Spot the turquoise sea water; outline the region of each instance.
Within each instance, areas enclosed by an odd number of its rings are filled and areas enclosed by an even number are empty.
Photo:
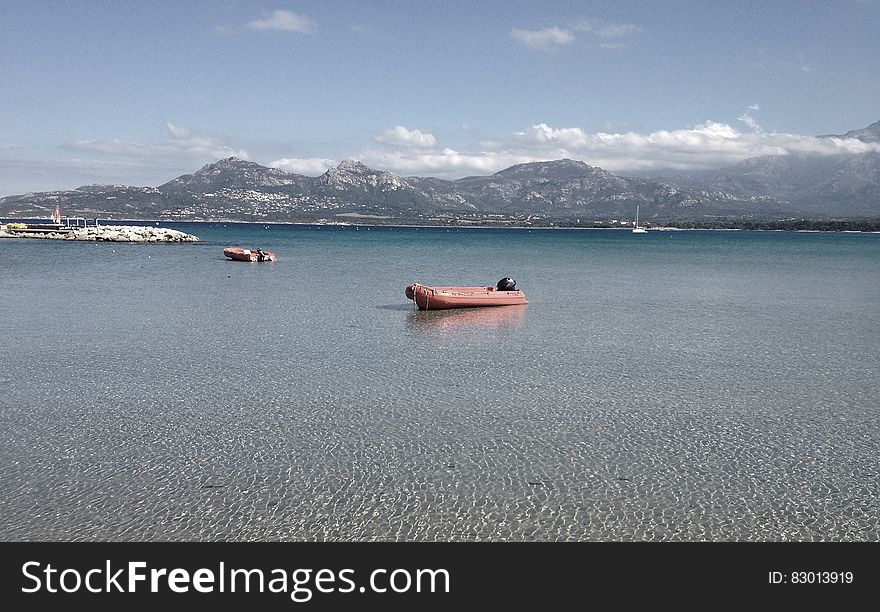
[[[880,235],[691,231],[519,230],[335,227],[170,223],[201,238],[200,244],[146,245],[0,239],[0,517],[1,540],[405,540],[880,540],[880,357]],[[514,278],[529,300],[529,306],[419,313],[403,294],[406,284],[489,285],[506,276]],[[225,260],[221,248],[235,245],[272,250],[279,262],[254,264]]]

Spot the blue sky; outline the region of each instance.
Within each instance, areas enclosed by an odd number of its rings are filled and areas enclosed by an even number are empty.
[[[347,158],[399,174],[453,178],[493,172],[519,162],[569,157],[622,174],[666,168],[689,169],[723,165],[756,155],[806,150],[829,154],[866,146],[852,141],[817,141],[813,136],[862,128],[880,118],[880,0],[654,1],[539,2],[493,1],[197,0],[137,2],[0,0],[0,196],[98,183],[156,185],[230,155],[312,176]]]

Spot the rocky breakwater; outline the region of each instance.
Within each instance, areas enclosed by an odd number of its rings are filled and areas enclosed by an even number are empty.
[[[105,225],[82,227],[68,227],[62,226],[55,228],[19,227],[23,224],[10,224],[0,229],[0,237],[31,238],[89,241],[130,242],[171,243],[178,242],[198,242],[199,238],[193,235],[173,229],[150,226],[127,226]]]

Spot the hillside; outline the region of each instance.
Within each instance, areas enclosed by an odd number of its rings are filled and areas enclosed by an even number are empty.
[[[11,218],[48,217],[58,203],[67,216],[140,219],[279,221],[310,221],[353,218],[357,215],[399,222],[445,223],[462,216],[475,219],[490,216],[503,219],[544,221],[580,219],[603,220],[631,218],[639,204],[645,219],[714,218],[721,216],[768,218],[789,213],[783,204],[759,195],[741,197],[719,190],[681,188],[645,179],[627,178],[569,159],[518,165],[488,176],[475,176],[454,180],[414,177],[403,178],[348,160],[317,177],[302,176],[229,157],[156,187],[133,187],[122,185],[89,185],[72,190],[25,194],[0,199],[0,216]]]
[[[726,168],[683,176],[644,178],[622,176],[572,159],[518,164],[490,175],[448,180],[431,177],[403,177],[369,167],[358,161],[346,160],[317,177],[298,175],[230,156],[154,188],[122,185],[89,185],[70,190],[23,194],[0,199],[0,218],[46,218],[60,204],[64,215],[108,219],[228,220],[279,222],[342,222],[363,217],[384,223],[448,224],[486,221],[543,224],[631,220],[637,205],[646,223],[692,222],[726,220],[759,221],[804,217],[814,219],[880,219],[880,152],[872,152],[834,155],[794,154],[751,158]],[[857,139],[867,143],[880,142],[880,121],[869,127],[823,138]]]

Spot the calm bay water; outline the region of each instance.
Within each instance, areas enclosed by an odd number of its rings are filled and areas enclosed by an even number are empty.
[[[653,232],[642,236],[614,230],[465,230],[200,224],[171,224],[203,239],[195,245],[137,245],[0,239],[0,489],[0,540],[863,540],[880,541],[880,357],[880,235],[759,232]],[[491,285],[504,276],[516,278],[530,305],[483,310],[418,312],[402,293],[407,284]],[[235,244],[275,251],[278,263],[227,262],[221,248]]]

